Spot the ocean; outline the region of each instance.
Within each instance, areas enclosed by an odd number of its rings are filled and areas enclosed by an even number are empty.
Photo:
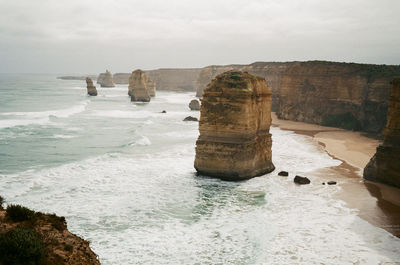
[[[127,93],[127,86],[119,85],[114,88],[98,88],[98,97],[87,97],[85,81],[59,80],[54,75],[0,74],[0,194],[10,203],[18,203],[36,210],[65,216],[70,231],[90,241],[102,264],[391,264],[400,263],[400,239],[360,218],[356,209],[349,209],[344,202],[333,197],[341,186],[323,186],[320,182],[298,187],[293,182],[294,173],[312,178],[320,169],[341,165],[341,161],[332,158],[310,137],[272,127],[274,172],[243,182],[228,182],[206,177],[196,176],[194,168],[195,143],[198,136],[198,123],[182,121],[188,115],[199,117],[199,112],[190,111],[188,104],[195,96],[195,92],[185,93],[159,91],[150,103],[131,103]],[[277,176],[280,169],[291,172],[290,178]]]

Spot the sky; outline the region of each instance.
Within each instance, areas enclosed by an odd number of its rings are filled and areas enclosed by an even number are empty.
[[[106,68],[113,72],[130,72],[135,69],[178,68],[201,67],[214,64],[246,64],[258,61],[285,61],[324,60],[346,62],[385,64],[400,64],[400,0],[139,0],[0,0],[0,73],[80,73],[84,74],[104,72]]]

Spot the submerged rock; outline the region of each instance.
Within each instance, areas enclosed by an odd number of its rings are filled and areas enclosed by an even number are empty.
[[[363,173],[363,177],[368,180],[382,182],[400,188],[400,78],[397,78],[392,81],[393,88],[389,102],[389,106],[387,116],[387,122],[383,132],[384,136],[383,144],[377,147],[377,151],[365,168]]]
[[[168,111],[164,110],[160,113],[168,113],[166,112]]]
[[[199,125],[200,135],[196,143],[196,155],[194,165],[195,169],[201,174],[228,180],[243,180],[271,172],[275,168],[271,160],[272,156],[271,148],[272,144],[271,135],[269,131],[271,123],[271,92],[267,86],[266,81],[262,78],[238,71],[232,70],[218,76],[209,84],[204,92],[201,108],[201,115]]]
[[[97,79],[97,83],[101,85],[101,87],[115,87],[115,85],[113,81],[113,77],[111,73],[110,73],[107,69],[105,73],[101,73]]]
[[[197,121],[199,120],[195,117],[190,116],[186,117],[183,121]]]
[[[86,76],[87,92],[90,96],[97,96],[97,92],[96,88],[93,84],[93,82],[91,78],[87,77]]]
[[[142,70],[138,69],[138,70],[133,71],[129,79],[129,88],[128,93],[131,97],[131,101],[151,102],[150,101],[150,96],[147,87],[147,79],[144,72]]]
[[[280,176],[287,176],[290,174],[286,171],[281,171],[277,174]]]
[[[327,184],[330,185],[335,185],[338,183],[335,181],[328,181]]]
[[[312,183],[311,182],[307,177],[304,177],[296,175],[294,179],[294,182],[301,185],[308,184]]]
[[[199,100],[195,99],[193,99],[189,104],[189,108],[192,110],[200,110],[200,104]]]

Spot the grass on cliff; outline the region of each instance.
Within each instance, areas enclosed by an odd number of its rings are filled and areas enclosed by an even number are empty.
[[[18,205],[9,205],[6,210],[6,216],[11,220],[15,222],[30,221],[35,221],[36,217],[36,216],[35,212],[25,207]]]
[[[29,265],[35,265],[44,264],[45,251],[45,247],[43,243],[38,236],[38,234],[31,228],[22,227],[18,227],[9,231],[4,234],[0,234],[0,265],[20,265],[24,264]]]

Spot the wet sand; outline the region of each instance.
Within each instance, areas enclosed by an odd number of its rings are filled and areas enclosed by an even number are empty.
[[[375,152],[377,147],[381,142],[378,140],[366,137],[357,132],[294,121],[279,120],[273,112],[272,117],[272,125],[280,127],[280,129],[293,131],[296,133],[310,136],[317,142],[323,146],[327,153],[334,158],[342,161],[341,165],[324,169],[313,173],[312,183],[321,183],[321,188],[324,188],[322,182],[333,180],[337,182],[341,189],[334,196],[346,202],[347,206],[358,211],[360,217],[374,225],[384,229],[396,236],[400,238],[400,189],[395,188],[384,184],[365,181],[362,177],[363,169]]]

